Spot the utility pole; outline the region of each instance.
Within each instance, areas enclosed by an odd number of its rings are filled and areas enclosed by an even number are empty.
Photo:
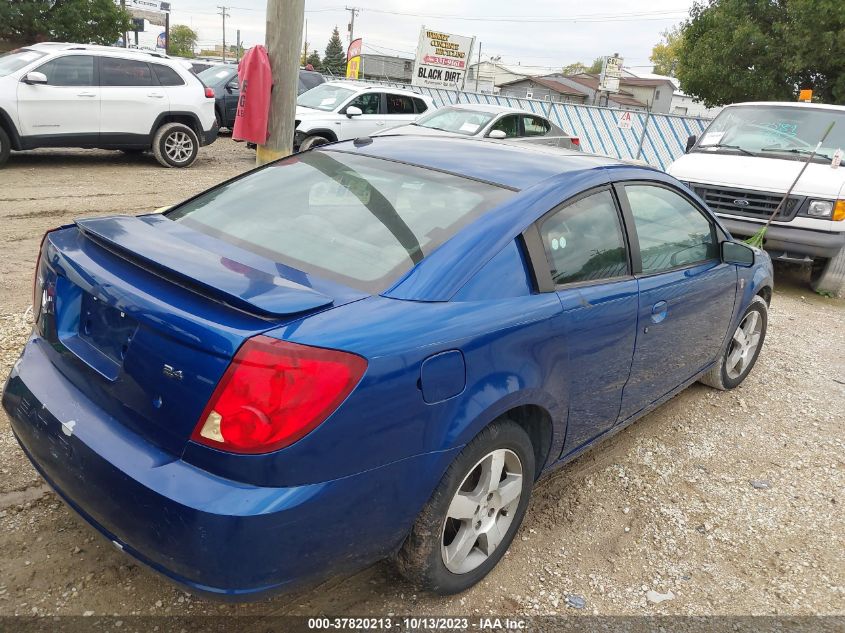
[[[304,8],[305,0],[267,0],[266,45],[274,84],[271,93],[268,127],[268,138],[265,144],[257,147],[256,164],[261,165],[291,154],[294,131],[299,62],[304,22]]]
[[[345,11],[346,10],[350,12],[350,21],[348,25],[348,32],[349,44],[351,44],[354,39],[354,23],[356,15],[359,13],[359,9],[356,7],[345,7]]]
[[[217,8],[221,10],[218,14],[222,16],[223,40],[223,62],[227,61],[226,60],[226,18],[231,16],[227,12],[227,7],[219,5]]]
[[[479,91],[479,75],[480,71],[481,55],[482,44],[479,40],[478,55],[478,60],[476,70],[476,83],[475,90],[477,94]]]
[[[165,14],[165,54],[169,56],[170,48],[170,11],[168,10]]]
[[[124,48],[128,48],[128,33],[124,31],[123,36],[123,46]],[[125,12],[125,0],[121,0],[120,2],[121,10]]]
[[[236,59],[238,63],[240,62],[241,48],[241,33],[240,29],[237,29],[236,34],[237,32],[236,49]]]
[[[300,66],[305,67],[307,62],[308,52],[308,46],[307,31],[308,29],[307,18],[304,22],[303,52]]]

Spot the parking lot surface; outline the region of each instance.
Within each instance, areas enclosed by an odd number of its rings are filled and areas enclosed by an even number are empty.
[[[14,439],[4,412],[0,421],[0,615],[93,614],[327,614],[338,615],[437,614],[845,614],[845,460],[845,302],[813,295],[800,271],[778,267],[767,340],[754,371],[734,392],[718,392],[696,384],[667,404],[539,483],[523,526],[505,558],[482,583],[461,595],[445,598],[419,593],[383,562],[350,578],[336,578],[310,590],[245,605],[212,603],[186,593],[117,550],[58,500],[29,464]],[[162,169],[151,157],[92,150],[48,150],[15,155],[0,173],[0,380],[4,380],[31,328],[25,312],[31,301],[32,270],[42,233],[82,216],[144,212],[173,203],[254,166],[254,153],[223,137],[203,151],[190,170]],[[283,547],[284,543],[261,543],[258,547]]]

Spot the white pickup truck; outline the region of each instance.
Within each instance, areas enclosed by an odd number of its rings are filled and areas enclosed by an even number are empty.
[[[839,166],[845,146],[845,106],[799,103],[760,102],[730,105],[723,109],[700,137],[690,137],[686,153],[669,167],[668,172],[689,186],[707,203],[733,235],[744,238],[755,234],[772,214],[831,123],[833,127],[768,229],[764,246],[773,259],[812,264],[811,284],[816,291],[845,295],[845,164]]]

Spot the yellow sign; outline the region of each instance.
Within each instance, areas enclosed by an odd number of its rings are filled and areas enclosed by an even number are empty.
[[[360,55],[349,59],[347,63],[346,78],[351,79],[358,79],[360,70],[361,59]]]
[[[811,102],[812,100],[813,91],[810,89],[801,89],[799,94],[798,101],[805,102]]]

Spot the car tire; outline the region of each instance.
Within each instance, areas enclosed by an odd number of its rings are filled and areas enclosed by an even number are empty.
[[[405,578],[427,590],[442,595],[454,594],[466,590],[489,573],[508,549],[525,515],[534,481],[535,461],[533,446],[526,432],[512,420],[503,419],[488,426],[465,447],[449,467],[431,497],[418,516],[411,531],[394,559],[395,566]],[[501,463],[499,482],[492,474]]]
[[[752,300],[735,330],[715,364],[698,380],[702,383],[720,390],[729,390],[739,386],[749,374],[757,360],[765,339],[767,329],[768,305],[762,297],[757,295]]]
[[[322,136],[316,135],[305,137],[299,147],[300,152],[306,151],[318,146],[328,144],[330,140]]]
[[[822,294],[829,294],[840,297],[845,297],[845,248],[842,248],[836,256],[830,259],[814,261],[810,281],[812,289],[816,292]]]
[[[4,165],[8,160],[11,150],[11,146],[10,139],[8,135],[4,129],[0,126],[0,166]]]
[[[195,161],[199,150],[199,140],[195,131],[185,124],[174,122],[163,124],[156,132],[152,144],[153,154],[160,164],[166,167],[188,167]]]

